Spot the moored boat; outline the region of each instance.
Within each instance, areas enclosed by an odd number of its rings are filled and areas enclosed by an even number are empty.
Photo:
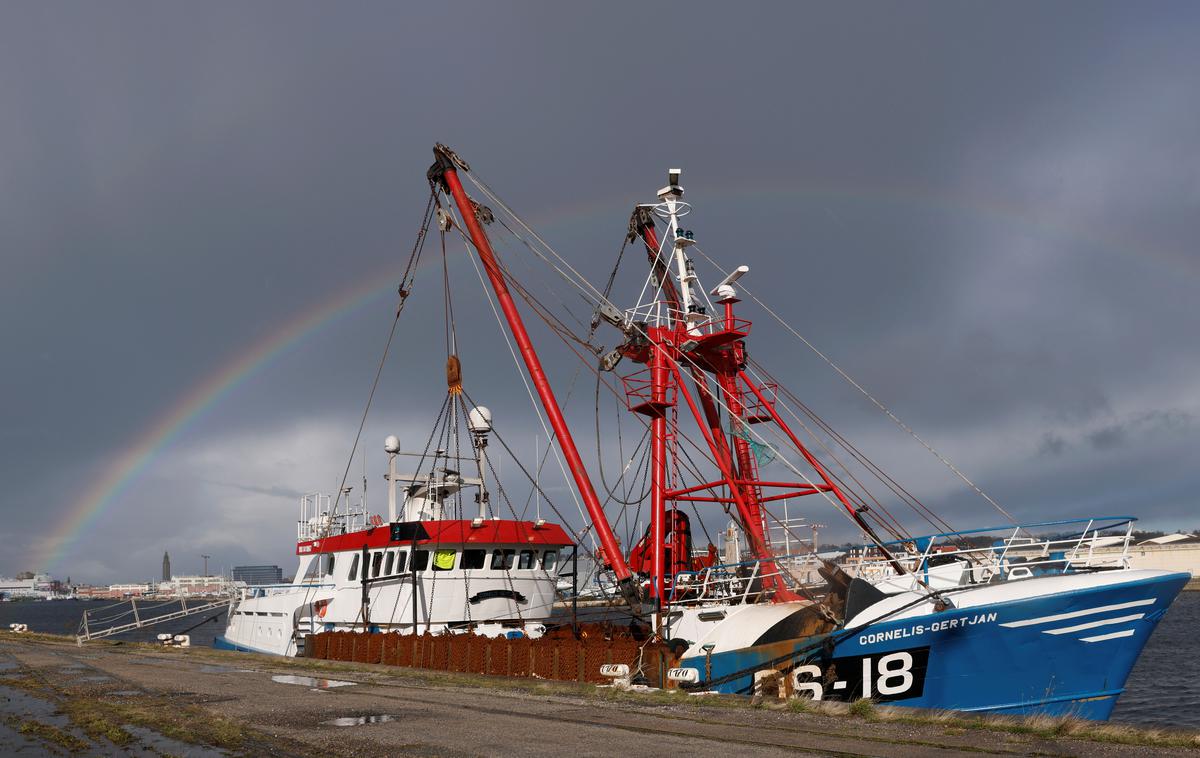
[[[440,231],[460,235],[486,275],[497,313],[562,453],[601,575],[612,578],[603,591],[628,605],[627,614],[681,655],[668,678],[683,689],[848,700],[866,697],[904,706],[990,712],[1067,714],[1107,719],[1147,638],[1189,578],[1187,574],[1129,568],[1132,517],[1064,519],[1021,525],[942,456],[923,444],[1011,523],[996,529],[955,530],[801,402],[748,351],[752,323],[739,314],[748,266],[723,267],[697,246],[698,235],[680,223],[691,210],[675,169],[653,202],[635,206],[625,242],[642,244],[649,264],[636,305],[622,309],[610,297],[617,268],[604,289],[594,286],[510,210],[452,150],[439,145],[428,175]],[[470,424],[477,478],[464,477],[442,448],[422,457],[421,473],[398,478],[393,465],[399,445],[389,439],[390,482],[408,481],[403,512],[391,506],[387,520],[305,501],[297,546],[302,561],[293,586],[256,590],[236,607],[223,645],[295,655],[313,631],[539,633],[552,611],[558,561],[582,540],[559,525],[502,518],[488,509],[486,443],[488,424]],[[596,376],[598,438],[602,387],[617,396],[643,433],[637,472],[647,484],[644,496],[620,499],[610,485],[604,502],[593,485],[513,296],[514,290]],[[549,267],[593,308],[590,329],[575,330],[515,277],[495,251],[487,229],[501,215],[503,229]],[[806,499],[827,501],[866,540],[861,548],[830,555],[801,537],[772,508]],[[741,538],[734,561],[711,545],[697,551],[691,529],[707,530],[701,507],[729,515]],[[646,531],[627,522],[624,549],[604,506],[615,499],[625,508],[647,509]],[[467,487],[478,488],[478,516],[448,518],[448,501]],[[601,347],[593,337],[605,322],[616,330],[616,347]],[[711,289],[702,285],[701,262],[723,277]],[[927,537],[905,525],[903,515],[934,527]],[[782,546],[769,535],[777,523],[792,537]],[[751,298],[791,333],[800,336],[755,296]],[[851,380],[851,384],[899,424],[893,414]],[[471,182],[480,199],[469,197],[462,178]],[[461,405],[463,419],[479,412]],[[448,371],[453,398],[456,371]]]
[[[560,558],[573,544],[561,526],[549,522],[505,519],[488,512],[484,477],[467,477],[448,467],[445,450],[427,456],[427,474],[397,475],[395,469],[399,441],[390,436],[384,445],[391,462],[389,477],[390,518],[372,517],[362,508],[330,508],[328,496],[313,495],[302,498],[296,548],[299,560],[294,583],[248,588],[230,610],[227,630],[214,643],[220,648],[288,655],[303,654],[305,636],[320,631],[431,633],[469,630],[479,634],[539,636],[554,607]],[[470,413],[479,470],[488,469],[484,452],[491,429],[491,414],[484,407]],[[470,519],[450,518],[452,510],[460,510],[463,488],[477,489],[478,515]],[[404,506],[399,514],[395,507],[396,485],[406,481]]]

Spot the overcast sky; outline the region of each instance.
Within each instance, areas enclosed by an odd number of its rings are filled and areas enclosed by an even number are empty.
[[[1200,283],[1200,7],[1193,3],[616,4],[506,3],[107,3],[9,3],[0,12],[0,469],[0,575],[36,569],[95,583],[155,577],[165,549],[179,574],[249,563],[280,563],[290,575],[298,493],[333,489],[341,475],[394,308],[393,289],[424,208],[432,143],[449,143],[568,259],[601,285],[612,267],[633,203],[651,200],[668,167],[682,166],[696,235],[724,265],[750,264],[748,286],[1020,519],[1134,513],[1151,529],[1198,528],[1200,419],[1197,287]],[[754,356],[957,527],[1002,523],[998,515],[750,303]],[[383,508],[381,437],[392,431],[420,449],[444,391],[440,265],[422,269],[365,435],[371,510]],[[531,461],[535,422],[460,244],[449,249],[467,387]],[[154,427],[240,358],[348,293],[378,291],[270,356],[177,431],[49,566],[69,518]],[[572,393],[573,419],[593,461],[591,380],[585,375]],[[854,533],[826,503],[797,505],[838,541]],[[564,394],[577,365],[559,343],[546,344],[546,361]],[[618,291],[614,299],[632,306],[638,292]]]

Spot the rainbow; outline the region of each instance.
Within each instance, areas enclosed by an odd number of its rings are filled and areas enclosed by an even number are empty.
[[[271,362],[310,336],[389,294],[395,295],[395,283],[400,279],[400,271],[393,266],[337,293],[314,309],[303,312],[243,348],[217,370],[193,386],[138,435],[92,484],[56,524],[56,528],[42,539],[37,552],[36,565],[47,571],[53,570],[66,552],[106,509],[114,503],[163,450],[194,422]]]
[[[389,267],[332,296],[328,301],[298,315],[236,353],[227,363],[189,389],[136,437],[57,523],[56,527],[35,546],[35,565],[46,571],[53,570],[67,551],[106,509],[110,508],[157,456],[189,426],[251,377],[306,338],[394,291],[400,272]],[[732,200],[768,201],[781,199],[799,202],[832,201],[879,201],[908,207],[960,212],[1018,224],[1024,229],[1092,244],[1112,252],[1136,251],[1140,261],[1151,257],[1196,277],[1198,270],[1185,262],[1188,258],[1133,241],[1102,239],[1092,230],[1070,228],[1023,209],[977,198],[943,197],[911,188],[901,190],[882,188],[767,186],[760,185],[724,187],[719,193],[706,192],[706,204]],[[625,197],[559,209],[546,215],[537,226],[547,230],[589,220],[602,212],[619,232],[625,231],[620,213],[610,218],[613,210],[633,206]]]

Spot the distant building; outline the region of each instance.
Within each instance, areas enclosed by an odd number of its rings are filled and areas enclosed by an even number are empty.
[[[233,568],[232,577],[234,581],[241,581],[249,585],[283,584],[282,568],[274,565],[257,565],[255,566],[241,566]]]
[[[30,572],[23,572],[14,579],[0,577],[0,596],[5,596],[13,598],[45,598],[57,596],[63,591],[62,583],[44,574],[34,574]]]
[[[232,583],[224,577],[216,576],[183,576],[181,577],[173,577],[171,584],[177,597],[220,595],[230,591]]]
[[[170,582],[172,576],[169,555],[165,550],[162,563],[162,582]]]
[[[129,597],[138,597],[152,593],[152,585],[148,584],[127,583],[125,584],[114,584],[109,586],[108,590],[109,596],[114,598]]]

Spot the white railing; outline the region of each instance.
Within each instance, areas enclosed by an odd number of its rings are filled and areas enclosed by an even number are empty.
[[[903,572],[876,547],[862,547],[850,550],[835,561],[849,576],[862,578],[888,594],[906,591],[931,591],[1032,578],[1046,575],[1128,568],[1133,535],[1133,518],[1105,517],[946,533],[886,545]],[[767,599],[773,592],[767,580],[777,576],[788,588],[818,587],[824,583],[816,571],[821,562],[812,553],[718,565],[695,572],[685,572],[675,576],[670,603],[676,606],[711,602],[744,603]],[[1071,527],[1079,533],[1035,537],[1031,529]],[[990,534],[1000,534],[987,545],[970,545],[966,540],[980,540]]]
[[[756,602],[770,598],[775,592],[771,585],[776,583],[768,580],[778,578],[787,587],[794,588],[800,585],[816,585],[816,581],[808,581],[819,562],[808,555],[777,556],[768,561],[754,560],[713,566],[696,572],[684,572],[676,575],[671,591],[671,605],[693,605],[714,602],[723,602],[735,604]],[[770,564],[772,568],[764,568],[764,563]]]
[[[137,598],[85,611],[76,634],[77,645],[88,641],[220,609],[225,609],[234,601],[231,596],[204,599],[189,606],[187,597],[148,604],[144,601],[140,609]],[[170,606],[179,606],[176,611]]]
[[[286,594],[298,589],[311,590],[336,587],[338,585],[331,583],[303,582],[289,583],[248,586],[242,589],[239,600],[269,596],[273,595]]]
[[[749,332],[751,325],[751,321],[740,318],[734,318],[731,323],[726,321],[724,314],[711,314],[683,313],[679,308],[673,308],[669,302],[660,300],[646,303],[624,311],[626,323],[643,322],[652,325],[666,325],[668,315],[675,321],[689,321],[688,332],[693,336],[706,336],[730,331]]]
[[[303,542],[322,538],[335,534],[340,534],[363,530],[367,527],[368,515],[363,505],[353,506],[346,499],[340,511],[336,513],[331,513],[331,496],[327,494],[313,493],[300,497],[300,517],[297,523],[297,542]]]
[[[947,533],[889,545],[906,573],[901,574],[876,548],[864,548],[844,556],[838,563],[848,574],[868,580],[884,591],[909,591],[924,587],[935,590],[958,586],[1024,579],[1042,575],[1128,567],[1133,528],[1133,519],[1107,517],[1005,527],[1003,533],[998,529]],[[1075,524],[1084,524],[1077,534],[1039,537],[1031,533],[1031,528],[1062,527]],[[989,534],[1002,533],[987,546],[964,545],[963,540],[980,538]],[[1118,549],[1096,554],[1097,547]],[[1124,527],[1121,534],[1102,534]]]

